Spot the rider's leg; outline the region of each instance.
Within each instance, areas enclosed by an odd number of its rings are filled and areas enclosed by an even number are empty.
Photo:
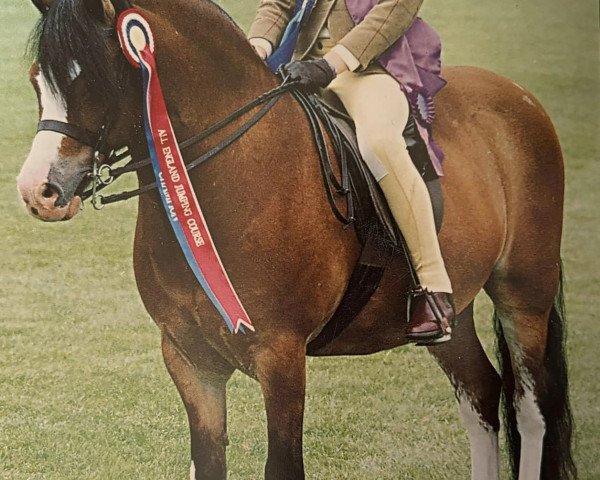
[[[413,263],[422,286],[430,291],[451,293],[452,289],[443,261],[438,241],[430,198],[425,184],[410,157],[402,134],[409,117],[409,105],[397,82],[388,74],[373,74],[361,75],[348,72],[341,75],[330,85],[331,90],[338,95],[356,124],[360,150],[368,164],[379,162],[388,173],[378,180],[388,202],[393,215],[406,239]]]
[[[451,284],[445,268],[438,241],[430,198],[425,184],[409,156],[402,133],[408,120],[409,105],[397,82],[386,73],[360,74],[345,72],[337,77],[329,87],[341,100],[355,122],[360,149],[365,159],[375,173],[393,214],[406,240],[413,264],[422,287],[431,292],[452,293]],[[440,335],[439,326],[434,330],[429,323],[424,332],[423,338]],[[450,306],[443,299],[429,307],[444,311]]]

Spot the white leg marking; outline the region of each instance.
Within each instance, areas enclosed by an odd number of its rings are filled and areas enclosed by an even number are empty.
[[[474,408],[467,396],[463,393],[459,391],[459,411],[461,415],[463,423],[469,435],[471,454],[471,480],[499,480],[499,450],[498,435],[491,426],[484,422],[480,415]]]
[[[194,461],[192,459],[190,467],[190,480],[196,480],[196,478],[195,473],[196,473]]]
[[[17,180],[21,191],[28,190],[32,190],[47,180],[47,176],[51,165],[59,159],[59,151],[64,135],[55,132],[45,131],[40,131],[35,137],[28,157],[22,168]],[[67,109],[64,99],[52,91],[47,80],[41,72],[35,78],[40,93],[41,117],[42,120],[55,120],[67,122]]]
[[[515,399],[515,404],[517,424],[521,439],[520,467],[519,468],[519,480],[537,480],[540,478],[543,447],[543,441],[545,433],[545,421],[537,403],[531,383],[525,383],[524,394],[520,397]]]

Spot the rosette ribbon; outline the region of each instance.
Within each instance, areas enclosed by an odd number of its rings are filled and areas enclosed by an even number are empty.
[[[122,50],[129,62],[136,68],[141,69],[143,80],[144,106],[144,121],[146,137],[159,192],[168,218],[183,253],[192,271],[208,297],[221,316],[232,333],[245,333],[245,329],[255,331],[252,323],[232,285],[216,249],[188,175],[168,113],[159,78],[154,54],[155,50],[154,37],[148,23],[137,9],[128,9],[119,16],[117,27]]]

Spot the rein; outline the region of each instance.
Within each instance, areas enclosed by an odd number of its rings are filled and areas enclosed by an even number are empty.
[[[323,105],[315,95],[305,95],[301,90],[294,90],[293,95],[304,110],[308,118],[319,155],[323,182],[329,205],[336,219],[346,227],[355,221],[355,212],[354,203],[350,186],[350,178],[348,168],[348,149],[339,130],[331,120]],[[341,184],[334,175],[332,164],[328,153],[326,136],[322,127],[324,123],[335,152],[340,164]],[[337,205],[334,196],[334,190],[337,195],[346,196],[347,208],[345,217]],[[356,162],[361,162],[359,153],[353,153]]]
[[[239,139],[268,113],[281,97],[285,93],[292,88],[292,84],[282,84],[245,105],[200,133],[180,143],[179,147],[183,150],[195,145],[206,138],[222,129],[246,113],[259,106],[264,105],[250,120],[214,147],[197,158],[186,164],[186,169],[189,171],[201,164],[211,159]],[[97,167],[97,175],[92,174],[92,187],[82,193],[82,200],[92,197],[94,203],[94,185],[96,185],[95,191],[96,203],[100,209],[104,205],[121,201],[146,193],[157,188],[156,182],[145,185],[137,189],[107,196],[101,196],[97,193],[124,174],[132,172],[151,165],[151,159],[148,157],[138,161],[132,161],[121,167],[113,168],[108,164],[103,164]]]
[[[354,208],[352,196],[350,192],[346,150],[342,147],[342,141],[326,117],[315,106],[315,102],[296,88],[295,83],[288,83],[286,78],[282,84],[261,95],[203,131],[180,143],[181,150],[187,149],[206,139],[257,107],[263,105],[247,122],[215,146],[187,164],[185,170],[190,171],[201,164],[213,158],[240,138],[263,118],[274,106],[283,94],[290,92],[306,112],[319,154],[324,186],[329,204],[336,219],[346,226],[354,222]],[[144,185],[134,190],[105,196],[98,193],[123,175],[152,165],[150,156],[138,161],[132,160],[121,167],[113,168],[112,164],[119,162],[130,156],[127,147],[115,148],[107,146],[106,138],[112,122],[107,114],[99,133],[94,133],[79,126],[56,120],[40,120],[37,131],[53,131],[67,136],[94,149],[92,170],[89,175],[91,186],[82,192],[80,196],[83,201],[90,198],[94,209],[101,210],[105,205],[122,201],[144,194],[157,188],[156,182]],[[330,134],[334,149],[340,160],[341,182],[335,176],[327,150],[326,137],[321,125],[324,122]],[[347,203],[346,216],[338,209],[333,193],[346,197]]]
[[[148,192],[157,188],[156,182],[145,185],[137,189],[107,196],[98,193],[121,176],[151,165],[151,158],[147,157],[142,160],[132,161],[121,167],[113,168],[112,164],[123,160],[130,156],[127,147],[115,148],[107,146],[106,139],[111,123],[107,115],[98,134],[73,124],[56,120],[42,120],[38,122],[37,132],[44,131],[51,131],[62,134],[94,149],[94,162],[92,170],[88,175],[92,185],[80,195],[82,202],[90,197],[94,208],[100,209],[105,205],[129,199]],[[250,120],[214,147],[186,165],[188,171],[209,160],[218,154],[240,138],[266,115],[283,95],[292,89],[294,85],[286,82],[261,95],[203,131],[179,144],[182,150],[189,148],[224,128],[248,112],[261,105],[264,105]],[[107,163],[99,163],[102,159]]]

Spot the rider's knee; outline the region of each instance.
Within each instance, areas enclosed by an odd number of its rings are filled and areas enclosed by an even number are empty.
[[[381,162],[387,166],[393,164],[402,169],[410,166],[411,160],[405,143],[401,133],[398,136],[397,132],[391,133],[387,131],[371,131],[367,132],[358,132],[358,138],[359,148],[363,156],[374,156]]]

